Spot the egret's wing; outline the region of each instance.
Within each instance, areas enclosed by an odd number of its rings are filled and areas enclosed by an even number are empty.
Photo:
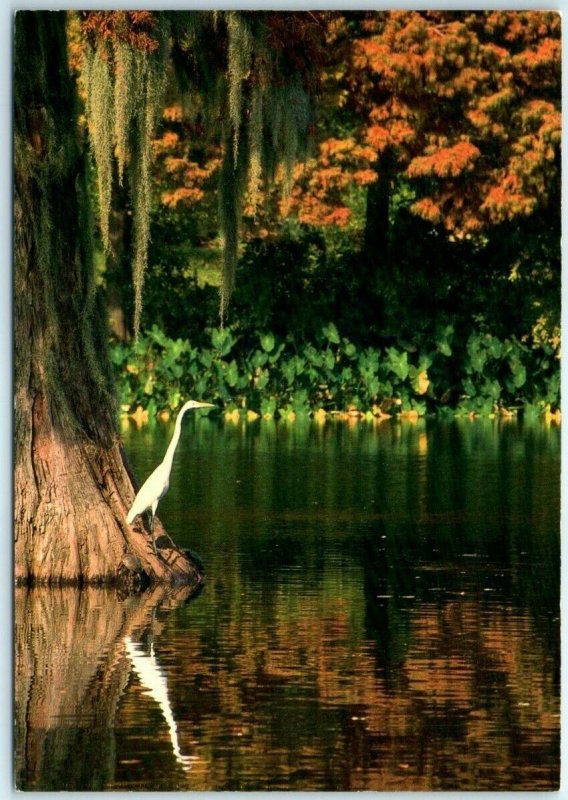
[[[160,499],[167,489],[169,475],[164,475],[163,465],[161,463],[150,475],[146,480],[138,492],[126,519],[130,525],[136,516],[143,513],[152,507],[153,503]]]

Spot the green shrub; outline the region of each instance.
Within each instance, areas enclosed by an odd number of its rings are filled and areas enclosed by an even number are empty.
[[[546,408],[559,406],[559,360],[549,344],[532,348],[512,338],[501,340],[485,332],[476,332],[460,343],[451,324],[439,330],[430,346],[419,348],[415,345],[359,348],[340,334],[334,322],[322,326],[314,343],[297,343],[289,337],[283,339],[269,331],[258,334],[252,348],[231,328],[208,330],[208,346],[194,347],[186,340],[169,338],[155,325],[132,346],[116,343],[111,346],[111,357],[117,374],[120,402],[124,411],[131,411],[140,406],[152,415],[166,409],[174,411],[188,398],[208,400],[227,410],[246,408],[264,415],[287,414],[306,415],[315,410],[339,411],[351,408],[364,412],[378,407],[391,413],[412,412],[421,415],[449,407],[459,414],[489,415],[501,408],[526,408],[527,413],[538,413]]]

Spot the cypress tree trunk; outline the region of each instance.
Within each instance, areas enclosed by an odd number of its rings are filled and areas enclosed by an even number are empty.
[[[126,469],[116,428],[116,408],[106,351],[107,329],[105,315],[94,282],[91,223],[84,148],[77,129],[75,86],[68,69],[64,12],[18,12],[15,33],[15,276],[14,280],[15,352],[15,569],[18,582],[110,582],[122,574],[126,563],[152,580],[201,581],[194,564],[169,541],[157,558],[152,552],[150,537],[139,527],[135,529],[126,523],[126,514],[135,492]]]

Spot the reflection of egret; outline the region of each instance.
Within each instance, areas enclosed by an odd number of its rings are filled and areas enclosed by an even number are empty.
[[[152,644],[150,648],[150,655],[145,654],[143,645],[127,636],[124,640],[126,651],[133,668],[146,692],[158,703],[168,726],[170,738],[175,758],[185,771],[190,771],[193,762],[198,760],[197,757],[183,755],[180,751],[176,722],[174,718],[168,695],[167,679],[156,659]]]
[[[169,487],[169,482],[174,454],[180,437],[182,419],[186,411],[192,409],[213,407],[213,404],[189,400],[182,407],[176,420],[175,430],[163,460],[148,477],[138,492],[130,509],[127,516],[127,521],[130,525],[137,515],[150,511],[150,527],[154,552],[157,553],[154,535],[154,519],[159,501],[166,493]]]

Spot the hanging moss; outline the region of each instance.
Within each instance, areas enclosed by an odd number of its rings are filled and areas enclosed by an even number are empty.
[[[234,151],[230,145],[229,134],[225,133],[225,151],[220,173],[219,190],[219,216],[223,250],[222,275],[220,298],[220,317],[222,323],[229,303],[234,285],[234,279],[237,262],[243,201],[246,188],[247,178],[248,152],[244,146],[240,146],[236,161]]]
[[[292,187],[294,167],[299,157],[305,155],[302,151],[300,133],[306,130],[310,119],[308,98],[302,87],[298,75],[285,87],[284,96],[285,94],[284,112],[282,123],[282,157],[285,173],[284,185],[283,187],[285,196],[289,196]],[[307,137],[303,136],[304,143]]]
[[[125,42],[118,41],[114,47],[115,69],[114,104],[114,134],[116,145],[116,155],[119,179],[121,184],[127,159],[131,121],[135,111],[135,100],[137,92],[136,81],[138,74],[132,49]]]
[[[85,84],[87,95],[87,105],[86,110],[89,127],[90,139],[97,166],[100,230],[105,249],[110,251],[110,237],[109,226],[112,191],[112,180],[114,88],[109,65],[109,52],[105,46],[95,49],[87,45],[85,56]]]
[[[274,49],[267,38],[266,15],[262,12],[216,11],[212,12],[153,12],[152,38],[159,46],[153,51],[134,48],[129,39],[108,37],[87,50],[85,65],[89,130],[97,166],[101,230],[105,248],[109,247],[109,220],[113,150],[116,154],[119,179],[123,176],[128,157],[133,214],[133,232],[134,334],[138,334],[142,303],[142,292],[150,229],[152,140],[164,93],[170,26],[174,41],[174,63],[179,85],[184,87],[187,96],[194,94],[196,98],[186,103],[195,115],[198,108],[206,128],[214,135],[222,128],[224,153],[219,186],[219,218],[223,249],[221,312],[223,316],[231,294],[238,251],[240,221],[245,193],[248,189],[253,206],[258,202],[262,182],[273,182],[279,163],[285,168],[284,193],[290,192],[295,162],[303,152],[311,110],[307,94],[292,62],[288,62],[285,48]]]
[[[227,69],[228,78],[229,114],[233,130],[233,139],[234,159],[237,160],[241,125],[243,82],[247,76],[250,68],[252,52],[252,41],[250,33],[242,12],[225,12],[227,19],[228,38]]]
[[[249,148],[248,191],[251,204],[254,210],[259,202],[261,188],[262,170],[262,150],[263,128],[263,97],[260,84],[256,82],[252,90],[250,117],[248,128]]]
[[[132,150],[130,180],[132,195],[135,200],[133,207],[133,241],[134,245],[133,268],[134,303],[134,336],[138,337],[142,304],[142,293],[148,246],[150,221],[151,202],[150,159],[151,141],[148,136],[150,126],[149,119],[152,113],[152,109],[148,107],[148,88],[145,84],[144,103],[145,114],[138,113],[135,118],[135,133],[133,139],[135,146]],[[141,71],[143,71],[143,66],[141,61]]]
[[[109,225],[112,191],[112,166],[113,150],[116,155],[119,179],[122,180],[128,157],[130,161],[131,194],[133,210],[134,251],[133,256],[134,312],[134,335],[138,336],[142,304],[142,287],[147,258],[150,226],[152,142],[162,104],[165,82],[168,47],[168,18],[164,15],[157,15],[158,23],[154,32],[158,45],[157,49],[147,52],[134,48],[127,42],[119,38],[112,39],[112,44],[102,41],[95,47],[87,46],[84,68],[87,97],[86,110],[90,137],[97,168],[101,236],[106,250],[110,250],[110,236]]]

